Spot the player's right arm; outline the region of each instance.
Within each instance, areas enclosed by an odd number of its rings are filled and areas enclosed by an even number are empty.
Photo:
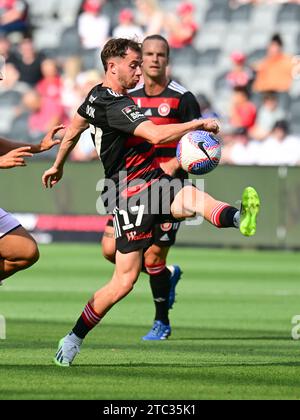
[[[216,134],[220,131],[220,127],[218,121],[215,119],[200,119],[189,122],[180,124],[160,125],[156,125],[150,121],[142,122],[135,130],[134,135],[143,138],[149,142],[156,145],[159,144],[164,144],[172,142],[178,140],[190,131],[201,130],[207,131]]]
[[[65,135],[63,139],[55,161],[52,167],[43,174],[42,180],[43,184],[46,188],[50,187],[51,188],[58,183],[61,179],[63,175],[63,171],[64,165],[68,157],[78,142],[82,133],[90,126],[87,120],[78,114],[77,113],[67,130]]]
[[[201,130],[207,131],[216,134],[221,130],[218,121],[215,119],[196,119],[190,122],[182,123],[178,124],[158,125],[155,124],[146,117],[132,100],[126,96],[116,98],[107,105],[106,114],[108,120],[109,126],[119,130],[142,138],[155,145],[169,143],[178,140],[190,131]]]

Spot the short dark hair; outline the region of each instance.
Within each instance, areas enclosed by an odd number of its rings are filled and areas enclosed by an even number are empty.
[[[107,66],[108,60],[115,57],[125,58],[128,50],[132,50],[138,53],[142,54],[141,48],[141,44],[131,39],[116,38],[108,41],[105,45],[103,49],[101,55],[101,59],[106,73],[108,68]]]
[[[281,35],[278,33],[277,33],[273,35],[271,39],[271,43],[275,43],[279,45],[281,47],[283,47],[283,41]]]
[[[143,46],[146,41],[150,41],[155,40],[164,42],[166,46],[167,50],[167,56],[169,59],[170,55],[170,47],[168,41],[162,36],[158,34],[154,34],[149,36],[144,39],[143,44]]]
[[[274,91],[266,91],[263,95],[263,102],[268,101],[278,101],[278,94]]]
[[[278,129],[280,129],[285,132],[283,133],[289,134],[290,130],[289,124],[288,121],[284,120],[281,120],[276,122],[273,128],[273,130]]]
[[[233,89],[235,93],[240,93],[247,97],[249,100],[250,98],[250,93],[247,87],[237,86]]]

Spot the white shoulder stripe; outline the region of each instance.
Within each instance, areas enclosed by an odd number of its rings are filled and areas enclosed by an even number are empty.
[[[188,90],[186,88],[175,81],[173,80],[171,83],[171,84],[180,89],[184,90],[186,93]]]
[[[169,88],[182,94],[184,94],[188,92],[189,91],[182,86],[174,82],[172,82],[169,86]]]
[[[182,94],[182,95],[186,93],[188,91],[179,90],[179,89],[174,87],[170,85],[169,88],[170,89],[178,93]]]

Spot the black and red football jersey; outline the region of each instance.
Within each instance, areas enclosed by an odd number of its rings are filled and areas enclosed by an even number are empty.
[[[126,95],[121,95],[102,85],[97,85],[91,91],[84,102],[78,110],[79,115],[86,119],[89,123],[94,144],[100,159],[104,167],[106,179],[113,180],[116,186],[118,195],[127,188],[127,184],[138,179],[150,184],[153,180],[158,179],[163,173],[159,166],[155,156],[155,147],[144,139],[133,135],[136,128],[142,123],[148,120],[130,97]],[[120,172],[122,175],[120,180]]]
[[[158,125],[173,124],[189,122],[195,119],[201,118],[201,114],[200,107],[194,95],[175,81],[170,81],[165,90],[159,96],[150,96],[146,94],[144,86],[139,86],[130,92],[129,94],[145,116],[154,123]],[[176,148],[178,141],[172,143],[161,145],[156,145],[156,154],[159,164],[168,161],[176,156]]]

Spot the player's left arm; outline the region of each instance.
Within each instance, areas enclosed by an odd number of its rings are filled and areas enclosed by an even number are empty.
[[[63,171],[64,165],[68,157],[78,142],[82,134],[89,126],[88,121],[77,113],[74,118],[67,130],[63,139],[60,146],[55,162],[51,168],[45,172],[42,178],[43,185],[47,188],[50,186],[50,189],[59,182],[63,176]]]

